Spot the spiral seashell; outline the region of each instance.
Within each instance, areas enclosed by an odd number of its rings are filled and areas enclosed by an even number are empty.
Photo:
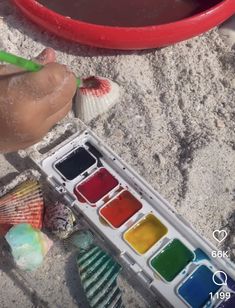
[[[77,259],[78,270],[80,275],[81,282],[88,301],[90,306],[90,307],[101,308],[105,307],[109,308],[113,307],[124,308],[122,301],[122,295],[116,280],[119,273],[121,269],[120,265],[98,246],[92,245],[89,250],[83,251],[80,253]]]
[[[78,89],[77,93],[75,107],[75,115],[83,121],[88,122],[99,115],[105,112],[113,106],[117,101],[119,97],[120,91],[119,86],[111,80],[100,77],[90,77],[83,80],[83,86]]]
[[[33,180],[28,180],[19,185],[14,189],[7,194],[0,198],[0,224],[9,225],[13,225],[22,223],[26,223],[31,224],[33,227],[41,229],[42,225],[44,202],[40,185],[37,181]]]
[[[68,207],[63,204],[59,202],[57,202],[53,205],[46,207],[45,211],[44,222],[44,226],[59,238],[61,239],[65,239],[66,238],[74,231],[75,217],[73,213]]]

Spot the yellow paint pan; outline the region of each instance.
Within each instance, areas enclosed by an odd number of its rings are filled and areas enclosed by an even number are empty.
[[[124,233],[124,239],[137,253],[142,254],[146,253],[150,248],[158,242],[161,238],[167,234],[168,230],[166,226],[158,219],[152,214],[150,213],[143,218],[139,221],[131,228]]]

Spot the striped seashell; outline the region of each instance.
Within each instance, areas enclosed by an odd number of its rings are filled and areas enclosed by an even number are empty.
[[[77,93],[75,107],[75,115],[83,121],[88,122],[99,115],[105,112],[112,107],[113,107],[119,98],[120,94],[120,89],[118,85],[111,80],[100,77],[90,77],[83,80],[83,86],[78,89]]]
[[[30,224],[34,227],[40,229],[42,226],[44,202],[40,185],[37,181],[33,180],[28,180],[19,185],[14,189],[7,194],[0,198],[0,224],[4,224],[13,225],[21,223],[26,223]]]
[[[124,307],[122,300],[122,295],[116,280],[119,273],[121,269],[120,265],[113,259],[104,251],[100,247],[92,245],[89,250],[80,253],[77,259],[78,270],[80,275],[81,282],[88,301],[90,306],[90,307],[101,308],[119,308]]]

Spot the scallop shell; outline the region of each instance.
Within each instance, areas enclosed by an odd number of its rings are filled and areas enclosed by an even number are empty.
[[[49,250],[53,243],[47,236],[38,229],[33,228],[30,224],[18,224],[10,229],[5,236],[6,239],[11,248],[11,251],[15,262],[22,270],[32,271],[38,268],[42,263],[45,256]]]
[[[92,245],[90,249],[79,254],[77,261],[78,269],[85,294],[89,303],[90,307],[101,308],[105,307],[108,308],[114,307],[119,308],[124,307],[122,300],[122,295],[120,290],[117,284],[117,277],[121,269],[120,265],[113,259],[104,251],[100,247]]]
[[[27,223],[31,224],[35,228],[42,228],[42,221],[44,205],[41,188],[39,183],[34,180],[28,180],[19,185],[14,189],[7,194],[0,198],[0,224],[4,224],[13,225],[21,223]]]
[[[44,222],[44,226],[59,238],[61,239],[65,239],[66,238],[74,231],[75,217],[73,213],[68,207],[63,204],[59,202],[56,202],[55,205],[46,207],[45,211]]]
[[[82,121],[87,122],[91,121],[92,119],[105,112],[113,106],[117,102],[120,93],[120,89],[118,85],[111,80],[100,77],[90,77],[83,80],[83,86],[78,89],[76,98],[75,103],[75,116],[81,119]]]
[[[13,225],[3,224],[5,225],[0,225],[0,237],[2,236],[6,236],[5,235],[9,230],[12,226]]]

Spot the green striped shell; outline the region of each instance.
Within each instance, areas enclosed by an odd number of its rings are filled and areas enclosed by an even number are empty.
[[[83,252],[79,254],[77,261],[80,278],[88,301],[91,307],[98,308],[125,308],[122,302],[121,293],[116,281],[118,275],[121,269],[120,265],[98,246],[93,246],[87,251]]]

